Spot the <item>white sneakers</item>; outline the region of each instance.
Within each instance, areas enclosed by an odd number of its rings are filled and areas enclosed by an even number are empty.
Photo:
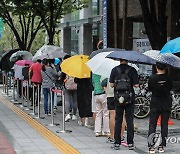
[[[77,120],[77,116],[75,115],[73,115],[72,118],[73,121]]]
[[[67,114],[65,118],[65,122],[69,121],[71,119],[71,115],[69,114]],[[77,116],[76,115],[72,115],[72,119],[73,121],[77,120]]]
[[[71,118],[70,114],[67,114],[65,118],[65,122],[69,121]]]

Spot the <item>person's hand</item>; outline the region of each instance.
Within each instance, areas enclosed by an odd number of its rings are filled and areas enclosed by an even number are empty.
[[[52,63],[51,62],[51,67],[54,68],[55,68],[54,64]]]

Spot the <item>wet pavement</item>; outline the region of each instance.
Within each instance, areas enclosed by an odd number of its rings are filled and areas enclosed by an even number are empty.
[[[95,137],[93,130],[93,128],[88,128],[84,126],[79,126],[76,121],[71,120],[65,123],[66,130],[71,130],[71,133],[58,133],[56,132],[62,130],[62,107],[58,105],[58,111],[57,109],[56,114],[54,117],[54,122],[60,125],[49,126],[52,122],[51,116],[44,115],[42,104],[41,105],[40,113],[42,118],[37,119],[33,118],[38,116],[37,115],[33,116],[28,113],[32,113],[32,110],[24,110],[28,107],[22,107],[16,102],[14,105],[19,108],[24,112],[40,123],[43,127],[47,128],[54,134],[67,143],[75,149],[80,153],[87,154],[99,154],[97,153],[106,154],[116,154],[114,153],[123,154],[142,154],[148,152],[147,143],[148,118],[144,119],[135,119],[135,122],[138,127],[138,129],[134,137],[136,149],[133,151],[129,151],[127,147],[121,146],[121,149],[117,151],[111,149],[111,144],[106,143],[106,137]],[[16,151],[17,154],[51,154],[68,153],[72,152],[65,152],[58,149],[55,143],[48,138],[44,137],[44,136],[40,131],[34,128],[15,112],[10,109],[7,105],[3,103],[5,98],[9,103],[12,99],[12,88],[9,92],[10,97],[3,93],[1,86],[0,89],[0,135],[1,140],[1,134],[6,138],[10,145],[8,148],[9,149]],[[180,120],[173,119],[173,122],[175,122],[175,125],[169,126],[170,132],[169,136],[172,137],[176,137],[176,138],[180,137]],[[166,153],[171,154],[178,154],[180,150],[179,143],[168,143],[166,149]],[[92,119],[90,119],[90,123],[92,124]],[[21,102],[20,100],[17,102]],[[11,102],[12,104],[15,102]],[[23,103],[26,104],[26,102]],[[37,106],[36,109],[37,112]],[[1,150],[2,145],[0,149]]]

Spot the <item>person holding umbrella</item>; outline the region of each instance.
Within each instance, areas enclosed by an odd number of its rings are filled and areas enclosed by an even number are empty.
[[[152,90],[152,94],[150,106],[150,120],[149,124],[148,141],[149,153],[155,153],[155,144],[153,141],[156,134],[157,121],[160,115],[161,115],[161,138],[162,142],[158,146],[158,151],[161,153],[165,152],[164,151],[164,146],[166,146],[166,140],[168,133],[168,120],[170,116],[172,101],[171,97],[170,92],[171,91],[173,86],[172,81],[169,77],[166,72],[167,67],[166,64],[163,64],[158,62],[157,64],[156,62],[156,67],[157,73],[150,76],[148,83],[148,87],[151,92]]]
[[[138,87],[139,85],[138,75],[136,69],[128,65],[128,61],[124,59],[120,59],[120,65],[113,68],[111,72],[109,81],[111,87],[114,87],[115,107],[116,114],[115,121],[115,132],[114,137],[115,141],[113,146],[111,147],[118,151],[120,149],[121,139],[121,133],[123,117],[124,112],[125,110],[125,114],[127,126],[127,141],[129,149],[130,150],[134,150],[134,124],[133,120],[134,116],[134,109],[135,95],[133,87]]]

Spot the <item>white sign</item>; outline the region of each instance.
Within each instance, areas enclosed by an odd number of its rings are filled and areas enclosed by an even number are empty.
[[[147,51],[152,49],[150,44],[149,39],[134,39],[133,42],[133,49],[134,51],[138,51],[142,53],[146,52]],[[144,65],[140,64],[139,67],[139,72],[138,70],[139,74],[141,74],[150,75],[152,72],[152,66],[150,65]]]
[[[133,50],[138,51],[142,53],[145,53],[143,52],[153,49],[151,47],[151,43],[150,45],[149,39],[134,39],[133,42]]]

